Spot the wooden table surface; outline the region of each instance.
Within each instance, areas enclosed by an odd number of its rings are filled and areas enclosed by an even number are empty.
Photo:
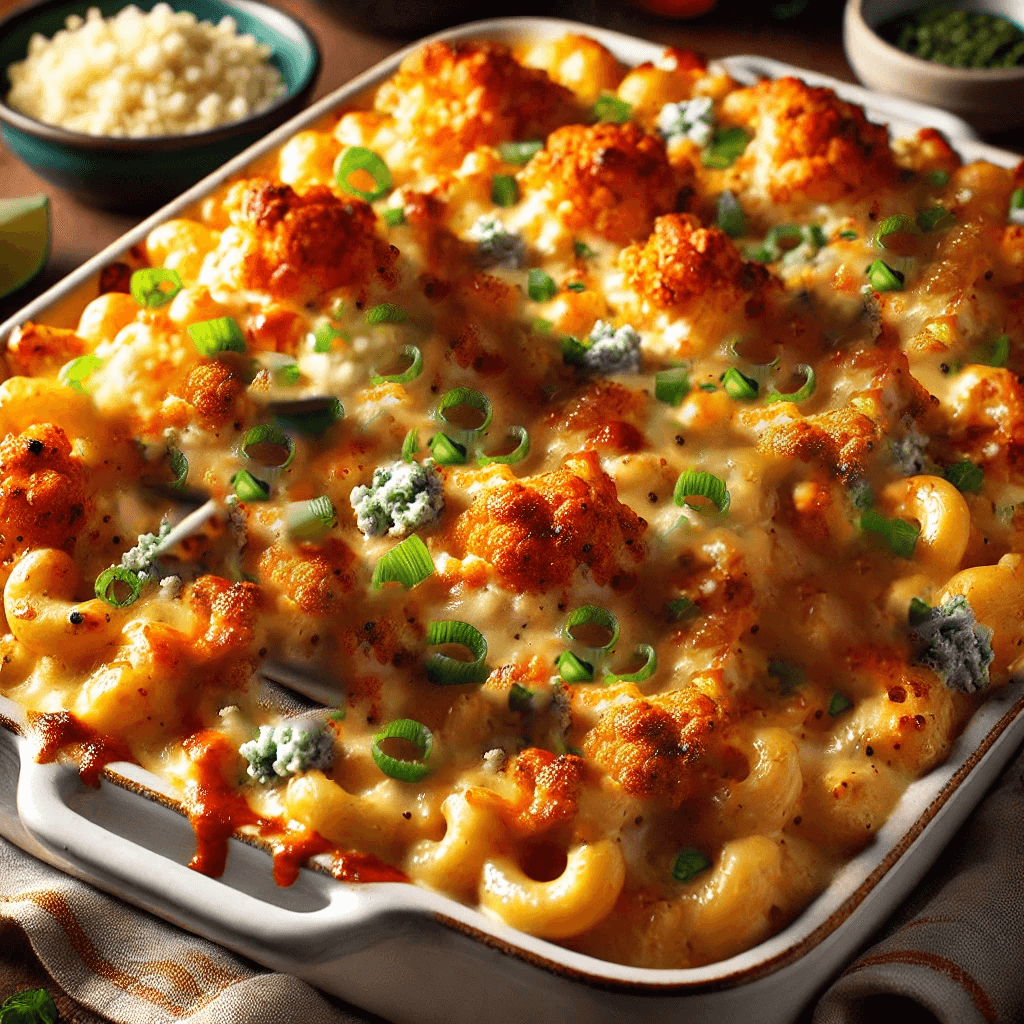
[[[643,13],[621,0],[558,0],[544,5],[527,0],[497,0],[483,8],[469,6],[466,0],[397,0],[389,7],[384,0],[270,0],[276,7],[296,15],[308,25],[320,44],[324,64],[313,98],[325,95],[425,32],[402,35],[378,31],[352,21],[353,2],[392,11],[400,4],[406,9],[439,12],[427,31],[478,18],[528,14],[570,18],[674,46],[696,50],[711,58],[746,53],[764,55],[852,82],[856,81],[843,53],[841,33],[842,0],[811,0],[804,13],[785,22],[771,17],[771,0],[752,10],[734,0],[719,0],[718,9],[694,21],[673,21]],[[38,178],[6,149],[0,146],[0,198],[42,193],[50,195],[52,208],[52,249],[46,270],[26,288],[0,302],[0,322],[16,312],[24,304],[130,229],[140,218],[86,207]],[[0,931],[0,1002],[12,991],[39,985],[54,989],[25,942],[9,931]],[[101,1020],[55,994],[62,1008],[62,1019],[90,1022]],[[1024,131],[990,138],[996,144],[1024,153]],[[0,0],[0,18],[21,5],[15,0]]]

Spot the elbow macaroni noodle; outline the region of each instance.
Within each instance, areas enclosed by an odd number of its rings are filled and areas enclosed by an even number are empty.
[[[198,834],[195,868],[218,874],[231,827],[264,839],[285,882],[288,866],[319,850],[341,880],[413,881],[521,930],[597,957],[650,967],[691,967],[735,955],[786,925],[877,832],[909,783],[943,760],[972,709],[1017,670],[1024,648],[1023,330],[1018,313],[1024,230],[1007,220],[1014,173],[961,160],[935,132],[891,144],[857,107],[789,78],[744,89],[682,50],[632,70],[591,39],[565,36],[512,52],[494,43],[429,43],[372,95],[304,130],[175,219],[159,225],[95,288],[8,339],[0,398],[0,574],[6,619],[0,689],[32,712],[51,749],[80,745],[84,765],[129,756],[175,783]],[[333,713],[295,722],[263,700],[258,677],[279,665],[318,677],[333,695]],[[331,758],[274,757],[250,772],[263,725],[326,731]],[[216,511],[193,536],[153,560],[149,535],[209,497]],[[135,601],[94,584],[110,565],[144,572]],[[160,267],[166,292],[140,304],[127,291],[130,274]],[[386,582],[400,541],[409,564]]]

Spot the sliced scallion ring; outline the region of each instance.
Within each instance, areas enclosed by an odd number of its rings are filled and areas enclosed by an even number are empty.
[[[445,434],[439,432],[431,438],[428,445],[435,462],[440,465],[465,465],[468,461],[466,446],[454,441]]]
[[[234,317],[220,317],[187,326],[187,331],[195,347],[201,355],[211,358],[222,352],[232,351],[245,353],[246,349],[245,336]]]
[[[430,757],[433,746],[433,737],[428,727],[414,720],[408,719],[399,719],[391,722],[373,736],[371,744],[371,753],[377,767],[385,774],[400,781],[409,782],[420,781],[430,770],[425,763]],[[396,758],[384,752],[381,748],[381,743],[389,739],[402,739],[411,743],[419,750],[420,762]]]
[[[370,324],[391,323],[400,323],[408,320],[408,314],[402,306],[392,303],[382,303],[368,309],[365,315],[366,322]]]
[[[313,352],[320,354],[331,353],[335,339],[348,340],[344,332],[329,323],[323,323],[314,331],[314,343]]]
[[[349,146],[339,154],[334,164],[333,171],[336,182],[343,191],[352,194],[369,202],[373,202],[387,194],[392,189],[392,178],[389,170],[382,158],[370,149],[357,146]]]
[[[908,559],[912,557],[921,529],[908,521],[897,518],[890,519],[873,509],[869,508],[861,513],[860,526],[862,530],[878,533],[883,537],[893,554]]]
[[[242,502],[260,502],[269,500],[270,492],[270,484],[255,477],[246,470],[241,470],[231,478],[231,482],[234,487],[235,493]]]
[[[294,441],[275,426],[268,424],[261,424],[250,429],[243,438],[240,446],[241,454],[259,465],[281,469],[288,467],[294,460],[296,451]]]
[[[412,534],[380,558],[375,568],[371,582],[373,589],[379,589],[387,582],[399,582],[407,589],[411,589],[433,574],[434,566],[429,551],[424,543],[417,535]]]
[[[757,397],[760,386],[756,380],[744,374],[735,367],[729,367],[722,375],[720,379],[726,393],[734,400],[751,400]]]
[[[684,596],[668,602],[665,607],[666,620],[671,623],[681,621],[699,614],[700,608],[689,598]]]
[[[532,268],[528,274],[528,295],[531,300],[537,302],[544,302],[553,299],[557,293],[558,289],[554,279],[541,268]]]
[[[806,673],[802,668],[779,659],[771,659],[768,663],[768,675],[779,680],[782,695],[789,695],[795,689],[802,685],[806,679]]]
[[[412,462],[419,447],[419,438],[417,428],[412,428],[407,433],[402,445],[401,455],[404,462],[408,463]]]
[[[680,366],[657,372],[655,378],[655,396],[657,400],[673,406],[678,406],[689,392],[691,388],[688,368]]]
[[[891,235],[900,234],[910,234],[917,235],[921,233],[920,227],[915,219],[903,214],[895,214],[882,221],[875,233],[873,241],[876,246],[888,248],[886,238]]]
[[[596,253],[584,242],[580,240],[574,240],[573,244],[574,254],[577,259],[590,259],[595,257]]]
[[[473,655],[473,660],[463,660],[439,651],[430,652],[424,660],[424,666],[428,679],[436,685],[458,685],[483,682],[490,673],[485,664],[488,648],[486,638],[471,624],[456,620],[442,620],[429,623],[426,638],[427,645],[435,647],[454,645],[465,649]]]
[[[687,848],[679,852],[673,863],[671,871],[673,880],[679,883],[684,883],[690,881],[697,875],[711,867],[711,863],[697,848]]]
[[[878,292],[898,291],[903,289],[905,278],[902,273],[893,269],[880,259],[876,259],[865,269],[871,288]]]
[[[284,520],[287,531],[290,537],[303,540],[314,539],[323,535],[335,525],[337,518],[335,507],[325,494],[312,499],[289,503],[284,508]]]
[[[736,238],[740,237],[746,232],[746,224],[743,210],[735,194],[731,190],[726,190],[720,195],[717,206],[717,226],[731,237]]]
[[[459,387],[449,391],[442,397],[438,406],[436,417],[450,438],[463,444],[467,444],[479,437],[491,423],[492,415],[491,401],[482,393],[471,388]]]
[[[925,601],[917,597],[913,597],[909,603],[908,612],[908,623],[912,628],[920,625],[931,617],[932,607]]]
[[[607,678],[617,681],[636,682],[642,682],[653,676],[657,668],[657,654],[652,646],[645,644],[640,644],[635,648],[634,659],[643,662],[640,668],[632,672],[622,673],[606,673]]]
[[[565,650],[560,655],[556,662],[560,677],[564,681],[570,683],[585,683],[594,681],[594,666],[578,657],[571,651]]]
[[[61,369],[58,376],[59,383],[82,394],[88,393],[82,383],[88,376],[103,365],[103,360],[93,354],[88,354],[76,358],[65,364]]]
[[[421,350],[416,345],[406,345],[401,348],[400,355],[402,359],[409,360],[409,364],[405,370],[395,374],[384,374],[374,371],[371,376],[371,383],[375,385],[385,383],[391,383],[406,384],[417,378],[423,370],[423,358]]]
[[[813,367],[807,364],[798,364],[793,372],[802,374],[806,381],[797,391],[790,393],[782,393],[771,387],[763,400],[767,404],[779,402],[790,402],[797,403],[805,400],[813,395],[816,387],[816,376]]]
[[[514,176],[508,175],[494,175],[492,182],[491,200],[494,204],[501,207],[511,207],[518,203],[520,196],[518,184]]]
[[[544,148],[544,143],[540,140],[529,140],[531,141],[509,142],[498,143],[497,148],[502,160],[507,163],[518,165],[525,165],[530,159]]]
[[[271,403],[268,407],[281,427],[311,436],[320,436],[332,425],[344,417],[344,408],[336,397],[314,397],[287,402]]]
[[[598,663],[613,649],[619,638],[619,625],[617,617],[610,611],[600,606],[586,605],[575,609],[569,616],[563,628],[563,634],[566,641],[575,647],[582,657],[593,663]]]
[[[516,441],[515,447],[510,451],[503,454],[489,455],[481,453],[477,459],[478,464],[482,466],[493,464],[515,464],[526,458],[530,450],[530,441],[528,433],[525,428],[518,426],[510,426],[508,432],[508,442]]]
[[[950,176],[948,172],[940,169],[936,169],[929,172],[927,177],[930,184],[936,187],[944,187],[950,181]]]
[[[629,120],[632,110],[631,104],[612,93],[602,93],[593,104],[592,113],[594,121],[621,124]]]
[[[168,462],[170,468],[175,477],[171,486],[177,489],[181,489],[186,482],[189,471],[189,465],[187,457],[177,447],[169,446],[167,450]]]
[[[685,504],[695,508],[699,507],[693,499],[704,498],[711,502],[721,514],[727,512],[731,502],[731,497],[724,481],[709,472],[693,470],[687,470],[680,474],[675,486],[673,497],[675,504],[681,507]]]
[[[165,268],[146,268],[135,271],[131,276],[129,287],[132,297],[140,307],[152,309],[160,307],[170,302],[182,289],[183,283],[177,271]]]
[[[142,583],[136,573],[119,565],[114,565],[103,571],[97,578],[95,582],[94,590],[97,597],[113,607],[120,608],[126,607],[138,600],[142,590]],[[115,588],[119,584],[128,588],[128,593],[123,600],[118,597]]]

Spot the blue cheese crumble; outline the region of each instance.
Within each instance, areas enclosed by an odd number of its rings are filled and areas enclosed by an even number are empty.
[[[627,324],[615,329],[606,321],[598,320],[589,337],[590,344],[582,353],[582,363],[588,369],[603,374],[628,373],[638,373],[640,369],[640,335],[633,327]]]
[[[911,634],[916,643],[915,662],[931,668],[940,678],[947,688],[965,693],[974,693],[986,687],[989,681],[989,668],[994,656],[990,640],[991,630],[976,622],[974,612],[963,595],[957,595],[939,606],[929,609],[925,617],[914,624]]]
[[[656,123],[657,130],[669,142],[683,137],[689,139],[702,148],[710,143],[714,132],[715,124],[713,101],[710,97],[699,97],[688,101],[665,104],[659,113]]]
[[[926,455],[929,438],[918,428],[916,423],[912,421],[901,438],[892,441],[892,447],[891,451],[893,460],[905,476],[913,476],[926,472],[929,465]]]
[[[249,763],[247,771],[249,776],[266,785],[312,769],[328,770],[333,760],[334,735],[325,724],[307,728],[292,725],[260,726],[257,738],[241,745],[239,752]]]
[[[522,267],[526,256],[525,243],[519,234],[509,230],[500,220],[488,215],[481,215],[469,230],[469,237],[477,243],[477,261],[481,266],[488,267],[501,266],[510,269]]]
[[[428,459],[423,463],[398,461],[375,470],[370,484],[354,487],[350,499],[357,516],[357,526],[366,538],[388,534],[392,536],[403,536],[418,528],[436,521],[444,510],[444,500],[442,479],[432,460]]]
[[[152,576],[160,575],[152,570],[160,546],[171,531],[171,525],[169,521],[164,521],[156,534],[147,533],[140,536],[136,545],[123,555],[120,563],[121,567],[136,573],[140,581],[145,582]]]

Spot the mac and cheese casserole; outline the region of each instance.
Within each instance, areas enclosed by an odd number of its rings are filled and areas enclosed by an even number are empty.
[[[1016,670],[1024,642],[1024,176],[984,163],[964,164],[937,131],[897,141],[835,94],[788,77],[745,88],[680,50],[631,69],[593,40],[571,36],[513,50],[489,42],[429,43],[371,95],[295,136],[180,217],[158,225],[68,318],[22,324],[8,340],[0,396],[3,635],[0,690],[29,710],[42,759],[73,755],[88,782],[111,760],[133,760],[175,783],[198,836],[194,868],[218,875],[236,830],[267,844],[285,885],[307,857],[322,853],[342,881],[404,881],[433,888],[523,931],[603,959],[661,969],[709,964],[755,945],[790,921],[875,834],[909,783],[942,761],[971,710]],[[331,706],[286,708],[263,679],[314,679]]]

